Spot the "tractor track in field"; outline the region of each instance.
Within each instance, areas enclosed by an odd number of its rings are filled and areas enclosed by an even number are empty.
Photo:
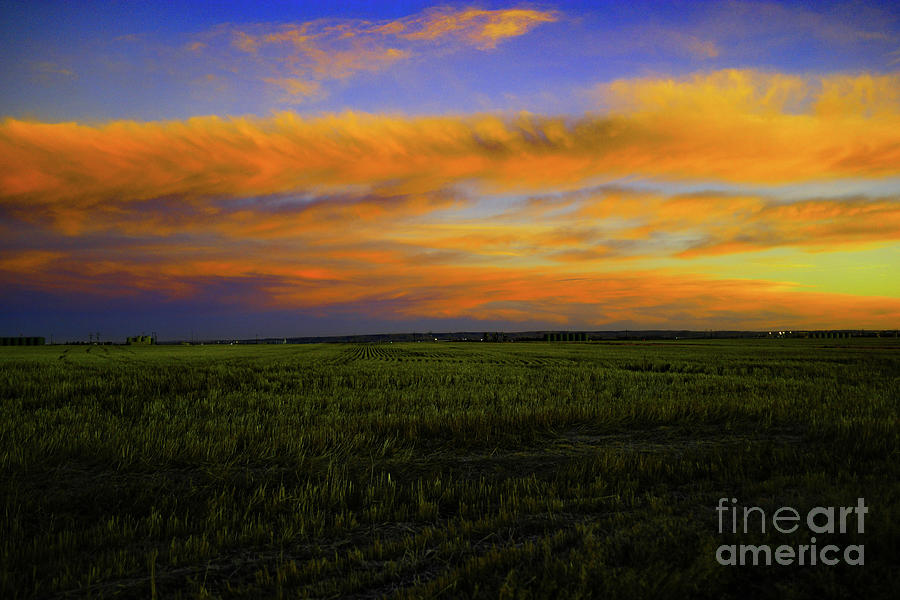
[[[83,597],[92,593],[135,594],[143,594],[153,586],[165,593],[172,586],[182,585],[184,580],[201,583],[206,592],[216,594],[231,585],[252,581],[261,568],[274,570],[290,562],[303,563],[321,556],[337,556],[340,552],[361,545],[368,549],[372,543],[389,544],[409,536],[417,537],[436,524],[427,522],[364,524],[345,537],[313,542],[291,542],[278,549],[266,547],[225,551],[202,563],[172,567],[156,562],[153,574],[132,575],[62,591],[47,597],[58,598]],[[481,556],[492,550],[521,547],[562,531],[573,531],[580,525],[595,524],[600,520],[610,519],[624,511],[597,513],[564,513],[523,515],[515,526],[509,526],[471,540],[464,553],[469,557]],[[429,543],[420,551],[421,559],[384,583],[379,583],[340,596],[359,600],[376,599],[424,584],[454,570],[454,565],[439,555],[441,539]],[[359,565],[360,569],[379,573],[390,560],[367,559]],[[344,573],[333,570],[315,582],[319,584],[345,577]],[[451,517],[444,522],[457,521],[458,517]],[[164,544],[157,544],[157,550],[164,550]],[[305,586],[314,589],[316,584]]]
[[[533,356],[524,356],[480,354],[473,355],[466,353],[449,350],[409,350],[382,344],[360,344],[342,350],[339,354],[327,362],[333,365],[345,365],[362,361],[401,364],[426,364],[430,363],[464,365],[498,366],[550,367],[562,365],[573,365],[577,362],[564,357],[552,358]]]
[[[661,427],[653,429],[597,434],[581,427],[562,431],[541,447],[475,453],[467,456],[439,453],[411,461],[407,459],[400,461],[409,470],[408,477],[420,476],[419,468],[467,478],[504,478],[531,473],[548,478],[565,462],[590,458],[603,448],[631,456],[647,453],[669,453],[675,461],[686,450],[726,446],[733,448],[756,444],[794,445],[802,441],[802,435],[791,429],[778,429],[763,433],[731,433],[714,430],[690,431],[672,427]],[[201,563],[176,566],[156,565],[154,584],[163,592],[188,580],[203,581],[213,593],[221,591],[222,581],[234,584],[252,580],[261,569],[274,570],[291,561],[302,563],[320,556],[337,556],[351,548],[369,548],[373,543],[388,544],[409,536],[417,537],[436,523],[427,521],[364,524],[341,536],[314,542],[303,540],[289,542],[279,549],[263,546],[223,551]],[[494,532],[471,540],[467,550],[469,557],[479,556],[494,548],[517,548],[563,530],[569,531],[580,525],[602,521],[624,511],[605,512],[569,507],[554,514],[535,513],[522,515],[508,530]],[[361,599],[376,598],[421,585],[452,571],[453,567],[438,555],[441,539],[426,543],[419,551],[422,557],[402,572],[385,581],[348,593],[344,597]],[[55,598],[81,597],[86,593],[120,593],[129,596],[151,588],[151,575],[143,574],[118,578],[53,594]],[[174,470],[167,473],[136,473],[131,476],[185,479],[181,483],[210,475],[188,470]],[[388,561],[367,559],[356,568],[378,572]],[[320,583],[342,577],[338,571],[330,570],[323,574]],[[388,459],[380,465],[383,470],[393,470],[393,461]],[[441,521],[451,524],[458,517],[446,516]],[[677,502],[682,492],[674,490],[671,498]],[[602,497],[615,501],[615,495]],[[165,544],[154,544],[161,551]]]

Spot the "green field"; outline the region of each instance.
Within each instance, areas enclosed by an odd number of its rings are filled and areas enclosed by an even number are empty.
[[[892,597],[900,585],[900,345],[895,339],[705,341],[649,343],[423,343],[364,345],[200,346],[182,347],[54,346],[0,350],[0,597],[236,597],[397,598]],[[852,506],[862,497],[869,508],[864,531],[818,535],[818,544],[865,545],[865,565],[720,566],[715,557],[720,544],[809,544],[810,532],[719,534],[715,507],[722,496],[772,513],[779,507]]]

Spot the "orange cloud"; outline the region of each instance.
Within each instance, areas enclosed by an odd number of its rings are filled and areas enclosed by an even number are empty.
[[[465,263],[548,264],[566,263],[571,269],[580,264],[604,268],[626,261],[671,257],[688,258],[790,247],[811,251],[852,249],[893,243],[900,239],[900,198],[863,198],[812,199],[787,203],[766,197],[711,193],[672,196],[607,187],[590,193],[578,192],[560,197],[533,198],[497,216],[456,220],[452,212],[406,224],[399,222],[390,228],[379,228],[375,234],[380,241],[449,252]]]
[[[823,77],[819,91],[807,88],[793,77],[729,71],[679,82],[648,80],[612,83],[608,89],[631,104],[620,103],[615,113],[573,119],[527,115],[510,118],[491,116],[410,118],[349,113],[306,119],[288,112],[269,118],[234,118],[200,117],[178,122],[115,122],[98,126],[32,123],[8,119],[0,125],[0,161],[8,167],[0,174],[0,202],[81,203],[113,199],[117,202],[171,195],[235,197],[358,187],[400,193],[431,192],[465,182],[479,183],[484,189],[524,191],[582,187],[587,181],[628,175],[766,183],[853,177],[882,177],[900,174],[900,108],[891,102],[900,87],[900,76]]]
[[[705,73],[700,73],[682,79],[652,78],[621,79],[595,87],[596,96],[601,105],[616,112],[648,114],[681,114],[695,111],[710,119],[731,118],[736,116],[767,115],[775,116],[796,114],[806,108],[809,102],[817,97],[816,81],[798,75],[752,70],[730,69]],[[845,78],[839,75],[824,78],[827,83]],[[897,86],[897,75],[885,79]],[[860,76],[860,81],[872,78],[869,76]],[[892,85],[888,85],[883,89],[888,90]]]
[[[448,7],[427,10],[424,14],[388,23],[380,27],[380,31],[389,35],[395,35],[411,40],[426,40],[431,41],[447,38],[459,39],[481,49],[492,49],[503,39],[523,35],[540,24],[557,21],[559,17],[557,12],[518,8],[495,10],[486,10],[471,8],[461,10]]]
[[[822,92],[816,99],[814,109],[817,115],[828,117],[835,116],[853,116],[865,118],[896,117],[900,112],[900,74],[873,75],[866,74],[855,76],[843,75],[822,79]]]
[[[398,62],[432,53],[440,46],[441,51],[470,47],[486,51],[495,48],[502,40],[523,35],[541,24],[555,21],[559,18],[556,12],[521,8],[491,10],[446,7],[432,9],[397,20],[375,22],[353,19],[327,19],[298,23],[227,25],[199,35],[189,48],[222,59],[230,69],[239,68],[284,91],[283,102],[296,103],[308,97],[323,95],[322,82],[346,79],[361,73],[381,71]]]
[[[322,85],[317,81],[298,78],[264,78],[263,81],[281,88],[284,92],[284,94],[280,101],[288,103],[296,103],[310,97],[320,94],[322,91]]]
[[[45,270],[56,261],[65,257],[64,253],[60,252],[40,250],[27,250],[23,251],[10,252],[5,255],[0,255],[0,271],[22,274],[23,273],[31,273]]]
[[[162,252],[152,264],[122,251],[114,260],[92,255],[56,258],[51,262],[22,253],[0,263],[0,282],[54,292],[131,296],[152,291],[166,299],[209,297],[209,290],[236,289],[249,285],[254,293],[239,299],[250,310],[280,309],[347,312],[384,319],[441,318],[501,319],[526,323],[554,323],[562,326],[597,327],[616,322],[635,322],[647,327],[681,327],[702,328],[722,326],[756,329],[780,324],[795,327],[883,327],[900,317],[897,299],[807,292],[779,282],[755,280],[721,280],[663,271],[641,271],[629,273],[556,273],[551,270],[468,267],[414,263],[344,263],[343,268],[307,265],[302,257],[268,256],[264,260],[247,256],[246,250],[220,253],[216,259],[179,252]]]
[[[0,261],[0,280],[42,289],[89,293],[99,288],[112,295],[151,290],[171,298],[194,299],[212,285],[253,286],[253,308],[327,310],[351,305],[363,313],[370,304],[399,318],[422,317],[498,319],[594,325],[620,320],[674,326],[676,314],[697,326],[706,319],[768,328],[764,314],[796,327],[833,326],[827,311],[838,310],[856,327],[864,317],[885,326],[884,315],[896,314],[896,301],[813,294],[787,282],[707,279],[692,273],[690,259],[680,272],[650,268],[654,258],[679,257],[686,259],[786,246],[831,250],[876,242],[896,242],[900,228],[900,200],[854,198],[783,203],[761,197],[706,194],[671,196],[619,189],[603,189],[524,201],[517,210],[475,220],[460,217],[478,206],[475,200],[446,195],[332,197],[301,201],[278,197],[251,201],[170,200],[84,209],[80,230],[62,233],[86,237],[82,245],[63,244],[65,250],[8,252]],[[97,235],[128,236],[111,251],[95,246]],[[42,245],[51,249],[58,241],[50,231]],[[622,272],[622,261],[630,261],[629,272]]]

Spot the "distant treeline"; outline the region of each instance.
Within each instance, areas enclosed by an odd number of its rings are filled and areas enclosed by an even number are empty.
[[[544,341],[588,341],[588,334],[585,332],[555,332],[553,333],[544,333]]]
[[[24,337],[20,336],[18,337],[0,337],[0,346],[26,346],[45,345],[45,337]]]
[[[556,342],[577,342],[627,340],[632,341],[705,339],[752,339],[795,338],[818,339],[875,338],[899,338],[899,330],[831,330],[809,331],[723,331],[621,330],[617,331],[541,331],[519,332],[463,332],[376,334],[337,336],[318,336],[275,338],[206,340],[199,343],[214,344],[294,344],[317,343],[377,343],[400,342],[519,342],[533,341]],[[0,337],[0,346],[33,346],[46,344],[45,337]],[[127,345],[143,345],[188,343],[180,340],[160,342],[152,335],[126,337]],[[66,344],[89,344],[83,341],[70,341]],[[108,345],[114,342],[101,342]],[[91,343],[100,344],[99,340]]]
[[[620,330],[615,331],[538,331],[516,332],[445,332],[373,334],[334,336],[315,336],[297,337],[205,340],[198,343],[213,344],[284,344],[333,343],[442,342],[525,342],[529,341],[560,342],[566,341],[573,342],[625,340],[630,341],[709,339],[823,338],[898,337],[898,330],[845,330],[811,331],[730,331],[660,330]],[[180,343],[180,341],[165,341],[160,343]]]

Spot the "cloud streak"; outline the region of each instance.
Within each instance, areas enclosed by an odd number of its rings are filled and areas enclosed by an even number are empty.
[[[270,263],[264,273],[257,262],[233,256],[212,260],[170,256],[151,264],[125,256],[115,260],[19,253],[0,262],[0,279],[48,293],[83,296],[140,298],[149,292],[164,302],[204,297],[219,305],[237,302],[244,310],[297,310],[312,314],[347,314],[400,321],[412,318],[463,319],[555,324],[559,326],[599,327],[612,322],[633,322],[648,327],[703,327],[714,323],[724,327],[769,328],[773,320],[805,327],[882,327],[900,317],[896,299],[808,292],[780,282],[739,279],[718,279],[663,272],[639,271],[628,273],[560,273],[538,269],[506,269],[487,267],[385,265],[336,274],[326,268]],[[254,292],[234,299],[218,290],[245,289],[249,286]],[[46,264],[46,270],[34,272],[35,264]]]
[[[596,179],[631,176],[769,183],[852,177],[885,177],[900,174],[900,110],[897,103],[900,75],[827,76],[811,84],[797,77],[728,70],[683,81],[659,80],[617,81],[598,90],[613,112],[574,119],[539,116],[404,117],[348,113],[311,118],[285,112],[271,118],[237,118],[199,117],[184,121],[143,123],[123,121],[98,126],[36,123],[8,119],[0,125],[0,162],[8,166],[0,174],[0,203],[85,205],[102,201],[124,202],[172,195],[237,197],[361,187],[371,191],[430,192],[472,182],[486,189],[531,191],[579,186]]]
[[[221,61],[224,68],[259,77],[268,84],[276,86],[284,93],[282,102],[299,103],[307,98],[324,94],[324,82],[348,79],[361,73],[377,73],[401,61],[469,48],[490,52],[505,40],[524,35],[541,24],[558,21],[558,12],[521,8],[489,10],[473,8],[436,7],[402,19],[375,21],[356,19],[326,19],[293,23],[226,24],[199,35],[186,45],[189,52]]]
[[[874,244],[896,243],[900,229],[900,201],[896,198],[813,199],[787,203],[760,197],[708,193],[671,196],[621,188],[599,188],[555,196],[526,199],[510,210],[474,220],[465,215],[491,201],[452,195],[334,196],[309,199],[271,198],[185,202],[175,198],[114,207],[99,205],[83,212],[80,229],[46,229],[57,225],[39,221],[34,232],[12,225],[4,235],[18,250],[0,253],[0,282],[50,293],[136,298],[151,291],[166,302],[218,297],[217,302],[238,302],[221,291],[230,288],[257,291],[239,298],[245,310],[299,310],[333,314],[347,311],[388,319],[451,318],[592,326],[624,321],[652,326],[687,327],[718,320],[731,326],[766,327],[766,317],[799,327],[827,326],[829,315],[843,314],[848,326],[883,326],[898,313],[896,299],[819,293],[788,281],[724,278],[701,274],[703,258],[787,248],[834,252]],[[683,261],[681,267],[653,265],[659,259]],[[98,243],[110,235],[121,236],[113,246]],[[34,249],[24,249],[16,234],[28,240]]]

